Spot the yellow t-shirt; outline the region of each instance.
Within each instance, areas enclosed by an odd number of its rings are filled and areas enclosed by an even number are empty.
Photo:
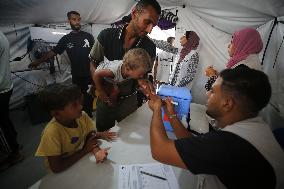
[[[47,125],[44,130],[42,134],[41,140],[37,150],[35,156],[56,156],[64,154],[67,156],[75,152],[83,147],[87,134],[93,130],[96,130],[95,125],[92,119],[84,112],[83,112],[81,117],[76,120],[78,125],[78,128],[69,128],[64,126],[59,123],[53,118]]]

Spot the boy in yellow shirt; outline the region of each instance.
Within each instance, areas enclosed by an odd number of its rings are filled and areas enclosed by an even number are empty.
[[[38,156],[42,156],[46,157],[46,162],[51,171],[55,173],[61,172],[71,166],[87,153],[91,152],[95,155],[97,163],[103,162],[107,157],[109,148],[100,149],[97,139],[103,139],[109,141],[116,140],[116,133],[108,131],[102,132],[96,132],[96,129],[92,120],[86,113],[82,111],[82,103],[83,97],[79,88],[75,85],[54,84],[46,87],[44,90],[39,93],[39,99],[44,107],[50,112],[53,117],[51,121],[48,123],[43,132],[39,146],[35,155]]]

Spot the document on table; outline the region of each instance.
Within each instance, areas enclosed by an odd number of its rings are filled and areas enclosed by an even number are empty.
[[[179,184],[178,186],[177,180],[173,171],[172,167],[170,166],[158,163],[152,163],[150,164],[142,164],[120,165],[119,168],[119,178],[118,185],[119,185],[118,189],[172,189],[179,189]]]

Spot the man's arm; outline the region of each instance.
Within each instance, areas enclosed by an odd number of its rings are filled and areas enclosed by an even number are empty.
[[[150,129],[150,140],[151,152],[154,159],[160,162],[167,164],[172,165],[186,169],[187,168],[185,164],[183,162],[176,149],[174,142],[168,138],[164,127],[162,122],[161,109],[162,103],[161,99],[157,96],[153,96],[149,102],[148,103],[153,112]]]
[[[178,52],[178,48],[177,48],[173,46],[167,42],[162,40],[158,40],[151,38],[150,38],[147,36],[156,46],[158,48],[162,50],[173,54],[177,54]]]
[[[164,109],[169,118],[170,123],[173,129],[175,134],[178,139],[180,138],[184,138],[192,136],[191,134],[184,126],[178,118],[177,115],[174,110],[174,106],[171,102],[171,100],[172,99],[168,98],[163,102],[165,102],[165,106]]]
[[[29,68],[35,68],[41,64],[43,62],[44,62],[49,59],[55,56],[57,54],[51,50],[52,51],[50,51],[42,57],[39,59],[33,62],[28,65]]]
[[[46,157],[48,158],[49,165],[51,169],[54,173],[58,173],[70,167],[71,166],[85,155],[90,152],[93,151],[98,151],[101,149],[98,147],[97,140],[96,141],[95,137],[89,137],[86,141],[86,142],[83,148],[80,150],[67,157],[65,157],[64,153],[63,155],[55,156],[50,156]]]
[[[98,39],[97,39],[94,44],[90,52],[89,56],[92,62],[96,64],[101,63],[99,62],[103,61],[104,57],[104,49],[102,45],[101,44]]]
[[[90,70],[93,81],[94,81],[94,77],[95,71],[100,62],[104,60],[104,51],[103,47],[100,43],[98,39],[95,42],[95,43],[92,48],[89,55],[90,61]]]

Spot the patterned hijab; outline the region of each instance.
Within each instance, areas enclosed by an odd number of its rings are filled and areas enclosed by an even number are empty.
[[[257,54],[262,50],[263,46],[262,40],[260,35],[256,29],[250,28],[245,28],[234,33],[232,43],[235,49],[235,51],[233,55],[229,60],[226,66],[227,68],[231,68],[232,67],[239,62],[246,59],[250,54]]]
[[[194,49],[194,50],[198,47],[200,39],[198,35],[193,31],[186,31],[185,35],[187,39],[187,43],[183,45],[182,49],[180,53],[180,57],[178,61],[179,64],[184,58],[187,54],[189,54],[192,49]]]

